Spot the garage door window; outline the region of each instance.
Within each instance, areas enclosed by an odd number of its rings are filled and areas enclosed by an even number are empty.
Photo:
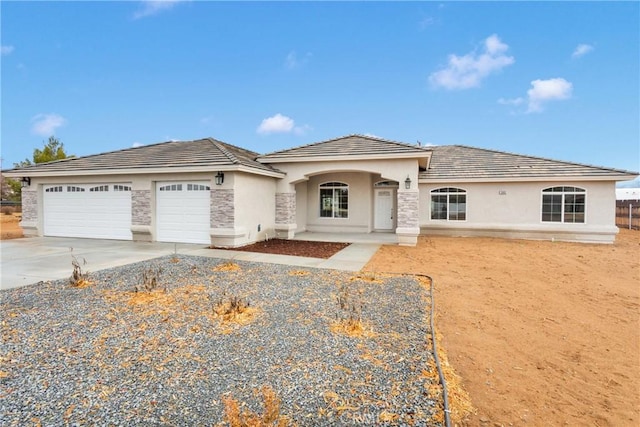
[[[169,185],[161,186],[159,190],[162,191],[182,191],[182,184],[173,184]]]
[[[104,192],[109,191],[109,186],[107,185],[100,185],[102,186],[91,187],[89,191],[92,192]]]
[[[187,191],[206,191],[210,190],[210,187],[205,185],[193,184],[187,184]]]
[[[67,186],[67,192],[84,192],[85,190],[84,188],[75,186]]]
[[[114,191],[131,191],[131,187],[130,186],[122,185],[114,185]]]
[[[46,188],[45,191],[46,192],[62,192],[63,188],[62,186],[57,186],[55,187]]]

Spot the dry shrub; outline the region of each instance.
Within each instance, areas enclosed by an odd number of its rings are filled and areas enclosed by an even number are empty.
[[[72,274],[70,278],[70,285],[77,288],[83,288],[91,285],[89,278],[89,274],[87,271],[83,271],[79,260],[72,253],[72,265],[73,269]],[[82,265],[86,265],[86,259],[82,258]],[[73,252],[73,247],[69,249]]]
[[[228,261],[220,264],[213,268],[213,271],[236,271],[240,270],[240,266],[230,261]]]
[[[150,292],[154,291],[158,289],[160,284],[160,277],[163,271],[161,267],[159,267],[156,269],[150,267],[143,270],[140,281],[140,284],[135,286],[134,290],[137,292],[145,291]],[[162,289],[166,292],[168,288],[166,286]]]
[[[9,206],[5,206],[3,207],[2,208],[2,213],[5,215],[12,215],[15,211],[15,209],[13,207]]]
[[[264,410],[262,414],[256,413],[247,409],[241,411],[239,402],[230,396],[226,396],[222,398],[225,412],[225,421],[232,427],[260,427],[275,426],[282,427],[290,425],[289,417],[280,414],[280,400],[273,389],[269,386],[263,386],[261,390]]]
[[[331,332],[346,335],[352,337],[369,337],[373,335],[373,332],[365,326],[362,320],[362,310],[364,306],[362,299],[362,291],[353,291],[349,285],[342,282],[339,286],[339,292],[336,298],[338,309],[336,313],[335,320],[330,325]]]
[[[243,325],[250,323],[257,312],[257,310],[250,306],[248,300],[233,295],[228,297],[223,293],[222,297],[218,299],[213,309],[214,316],[221,320],[222,323],[229,323],[231,322]]]

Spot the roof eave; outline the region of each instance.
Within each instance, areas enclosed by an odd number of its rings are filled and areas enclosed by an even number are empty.
[[[498,177],[447,177],[431,178],[419,177],[418,184],[443,183],[450,183],[454,182],[459,183],[467,183],[515,182],[549,182],[572,181],[624,181],[634,179],[638,175],[630,174],[614,174],[610,175],[591,176],[577,175],[564,175],[542,176],[520,177],[512,177],[508,176]]]
[[[238,164],[238,165],[203,166],[171,167],[128,168],[102,169],[98,170],[90,169],[67,171],[33,171],[19,170],[2,172],[5,177],[12,178],[28,177],[37,178],[44,177],[83,176],[135,175],[154,174],[185,173],[220,172],[229,172],[236,171],[278,178],[283,178],[285,173],[275,170],[269,170],[258,168],[254,168]]]

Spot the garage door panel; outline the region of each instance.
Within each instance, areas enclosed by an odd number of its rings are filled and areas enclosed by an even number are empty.
[[[158,241],[210,244],[210,238],[209,232],[210,226],[210,189],[208,181],[200,182],[173,182],[157,183],[156,199],[157,213],[156,229]]]
[[[44,197],[44,235],[49,236],[98,238],[128,240],[132,240],[131,227],[131,191],[112,191],[117,187],[130,190],[130,186],[121,184],[102,184],[98,185],[78,184],[69,184],[57,186],[45,186]]]

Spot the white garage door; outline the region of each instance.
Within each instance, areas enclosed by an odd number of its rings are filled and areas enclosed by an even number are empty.
[[[132,240],[131,227],[131,186],[127,184],[67,184],[63,185],[45,185],[43,200],[44,224],[44,236],[99,238],[127,240]]]
[[[156,223],[157,241],[168,242],[199,243],[210,244],[210,187],[208,182],[171,182],[157,183],[156,190],[157,219]]]

